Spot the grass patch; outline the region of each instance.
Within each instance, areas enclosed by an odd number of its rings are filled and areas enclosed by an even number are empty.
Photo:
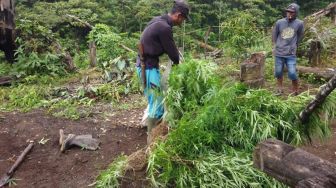
[[[81,73],[71,74],[64,77],[57,77],[42,75],[33,75],[23,78],[17,83],[10,87],[0,87],[0,109],[4,111],[11,111],[18,110],[24,112],[43,107],[52,115],[58,117],[63,117],[74,120],[90,116],[94,110],[93,105],[98,102],[111,103],[119,103],[121,98],[132,93],[137,93],[139,90],[136,80],[132,77],[128,80],[118,81],[114,81],[107,83],[89,83],[84,80],[92,74],[93,78],[101,82],[102,73],[94,70],[92,71],[82,71]],[[121,107],[128,109],[131,105],[125,104]]]
[[[48,92],[50,89],[49,87],[33,86],[29,86],[20,84],[16,87],[6,88],[0,88],[0,93],[1,109],[8,111],[19,110],[25,112],[29,111],[33,109],[41,107],[45,101],[45,98],[48,98]]]
[[[123,177],[125,172],[125,168],[127,164],[127,158],[124,154],[116,159],[115,159],[113,163],[109,165],[108,169],[100,173],[100,174],[97,178],[96,184],[96,188],[118,188],[120,184],[119,183],[119,178]]]

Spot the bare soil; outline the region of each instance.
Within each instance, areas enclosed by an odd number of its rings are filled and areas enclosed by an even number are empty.
[[[142,148],[146,145],[146,130],[139,127],[142,113],[142,109],[135,109],[131,110],[121,110],[113,115],[112,120],[98,121],[94,119],[88,119],[76,121],[53,117],[48,115],[43,111],[38,110],[28,113],[22,113],[14,112],[8,113],[0,112],[0,176],[6,173],[14,162],[30,141],[34,141],[35,144],[32,150],[25,160],[15,173],[14,176],[17,187],[32,188],[49,188],[53,187],[62,188],[77,188],[87,187],[94,182],[100,171],[105,170],[108,166],[118,155],[123,154],[129,155],[134,152]],[[59,135],[59,129],[64,129],[65,134],[91,134],[101,142],[99,151],[87,151],[80,148],[74,148],[63,153],[59,151],[60,147],[58,143]],[[50,139],[44,144],[38,144],[43,139]]]
[[[311,143],[313,144],[307,144],[304,146],[302,146],[302,150],[303,149],[322,158],[323,159],[328,160],[328,161],[336,164],[336,121],[335,119],[331,126],[332,128],[332,135],[330,138],[326,138],[323,140],[315,140]]]

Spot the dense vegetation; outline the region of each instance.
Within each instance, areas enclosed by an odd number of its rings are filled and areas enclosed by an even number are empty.
[[[17,11],[18,44],[19,50],[17,55],[19,64],[27,59],[39,61],[43,70],[36,72],[64,72],[56,68],[62,60],[62,55],[51,56],[50,53],[56,55],[57,46],[61,46],[63,55],[68,52],[73,56],[78,67],[86,67],[88,63],[86,57],[88,46],[88,42],[110,29],[109,40],[100,38],[101,50],[109,50],[109,54],[100,54],[104,56],[116,57],[122,51],[119,45],[120,41],[125,41],[124,45],[136,51],[136,41],[146,24],[152,17],[168,12],[172,4],[172,0],[151,0],[147,1],[139,0],[102,0],[98,1],[81,0],[59,1],[22,1],[17,2]],[[243,0],[223,1],[209,1],[189,0],[192,9],[191,14],[192,20],[186,23],[183,28],[176,28],[175,38],[180,47],[185,47],[188,52],[200,50],[196,41],[203,41],[208,36],[207,42],[214,46],[223,48],[227,55],[235,57],[244,57],[253,50],[269,50],[270,45],[268,33],[276,20],[282,17],[284,8],[293,1],[279,1],[257,0],[247,1]],[[333,2],[329,0],[318,1],[298,1],[301,7],[300,19],[318,10]],[[335,38],[335,29],[328,33],[316,30],[324,35],[313,36],[316,38],[321,37],[328,39]],[[91,30],[85,23],[93,25],[100,24],[99,29],[94,31],[89,35]],[[333,49],[335,43],[327,42],[325,48],[329,51]],[[53,67],[44,65],[46,61],[52,61]],[[28,68],[35,65],[22,65],[20,70]],[[306,38],[303,48],[307,46],[310,38]],[[315,27],[324,28],[327,23],[320,23],[323,25]],[[35,72],[26,71],[28,75]],[[107,60],[102,57],[101,61]]]
[[[284,186],[253,168],[251,160],[251,152],[256,144],[264,139],[272,137],[297,145],[314,136],[324,137],[329,136],[328,119],[335,117],[336,97],[334,92],[325,104],[312,117],[308,128],[303,130],[297,118],[298,113],[312,97],[309,92],[286,99],[276,97],[266,90],[251,90],[241,84],[237,84],[229,75],[239,67],[237,63],[254,51],[267,51],[266,76],[268,81],[273,80],[270,31],[275,21],[282,17],[284,8],[293,1],[249,0],[190,0],[192,20],[181,27],[174,28],[174,37],[179,47],[183,48],[186,59],[185,63],[173,69],[169,82],[169,88],[165,99],[168,112],[165,117],[172,129],[166,141],[158,143],[150,155],[148,169],[148,177],[156,187],[280,187]],[[38,108],[45,108],[50,114],[75,119],[89,116],[97,103],[108,103],[117,104],[122,96],[141,92],[134,71],[134,60],[136,56],[136,46],[141,32],[151,18],[169,11],[173,0],[70,0],[66,1],[50,0],[18,0],[16,7],[17,44],[16,64],[0,63],[0,75],[15,77],[17,81],[11,87],[0,87],[0,109],[8,111],[18,110],[27,111]],[[304,40],[300,47],[301,53],[299,63],[307,63],[307,49],[311,41],[318,39],[323,43],[323,66],[335,66],[336,27],[332,25],[329,18],[323,18],[318,23],[306,29]],[[125,164],[126,157],[122,156],[115,161],[107,171],[103,172],[97,182],[97,187],[117,186]],[[300,19],[324,7],[334,1],[326,0],[321,1],[297,1],[301,6]],[[224,63],[215,65],[213,58],[210,61],[204,50],[199,47],[199,41],[206,42],[210,45],[223,51]],[[91,68],[88,54],[90,41],[97,45],[97,68]],[[70,70],[66,65],[70,55],[76,68]],[[319,113],[325,114],[325,118],[320,118]],[[306,23],[315,23],[313,19]]]

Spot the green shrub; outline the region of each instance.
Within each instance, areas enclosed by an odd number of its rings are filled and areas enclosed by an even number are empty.
[[[199,187],[271,187],[277,184],[276,188],[283,186],[266,176],[256,172],[252,165],[251,154],[256,144],[268,138],[275,138],[296,145],[300,144],[313,137],[325,138],[330,135],[329,120],[335,117],[336,109],[336,93],[332,94],[319,110],[314,113],[308,125],[303,126],[298,119],[298,114],[313,97],[306,93],[283,100],[275,96],[267,90],[252,90],[241,84],[227,84],[218,88],[217,81],[203,88],[213,88],[211,89],[203,89],[204,93],[197,93],[198,84],[191,85],[190,83],[201,81],[203,76],[211,75],[211,80],[216,80],[216,76],[208,72],[204,75],[196,74],[200,66],[204,66],[201,61],[188,61],[183,64],[179,70],[172,70],[180,73],[172,73],[169,84],[178,90],[179,95],[169,91],[166,99],[169,111],[180,115],[173,121],[175,124],[166,141],[158,144],[156,149],[151,154],[148,168],[150,177],[154,186]],[[179,79],[186,79],[183,75],[183,71],[188,75],[188,82],[178,82]],[[321,119],[318,114],[326,115]],[[223,162],[222,157],[227,161]],[[176,100],[167,100],[171,98]]]
[[[247,57],[247,48],[254,46],[260,42],[260,38],[262,38],[262,32],[257,28],[256,23],[256,19],[251,13],[241,12],[232,12],[233,15],[230,17],[234,17],[236,19],[228,19],[221,23],[221,35],[224,41],[223,46],[224,50],[230,57],[234,57],[238,59],[245,58]]]

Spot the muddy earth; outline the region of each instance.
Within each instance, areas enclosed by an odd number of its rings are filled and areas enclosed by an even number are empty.
[[[106,169],[115,158],[121,154],[129,155],[135,151],[142,148],[146,145],[146,130],[139,127],[142,109],[133,109],[126,111],[122,110],[115,113],[114,117],[108,118],[111,120],[99,121],[93,119],[74,121],[55,117],[48,115],[43,111],[38,110],[28,113],[11,112],[9,113],[0,113],[0,172],[1,176],[8,171],[11,166],[20,154],[31,141],[35,142],[34,147],[21,165],[14,174],[15,187],[32,188],[83,188],[95,182],[96,178],[102,170]],[[58,142],[59,136],[59,129],[64,129],[65,134],[91,134],[101,142],[99,151],[87,151],[80,148],[73,148],[63,153],[59,152],[60,147]]]

